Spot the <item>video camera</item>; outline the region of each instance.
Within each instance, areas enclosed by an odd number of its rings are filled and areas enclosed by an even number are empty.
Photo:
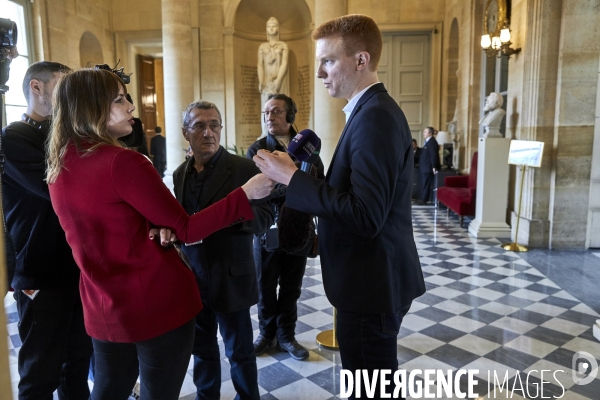
[[[9,66],[11,62],[9,56],[13,47],[16,46],[18,36],[16,23],[9,19],[0,18],[0,85],[4,86],[9,78]],[[6,87],[4,91],[9,90]]]
[[[118,60],[117,64],[114,68],[110,68],[108,64],[95,65],[95,69],[101,69],[110,71],[117,75],[125,84],[129,84],[130,82],[130,77],[133,73],[125,73],[124,71],[124,67],[117,69],[118,63],[119,65],[120,60]]]

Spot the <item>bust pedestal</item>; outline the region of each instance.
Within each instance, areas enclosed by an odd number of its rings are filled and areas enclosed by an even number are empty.
[[[509,171],[508,158],[510,143],[510,138],[501,138],[479,138],[476,199],[476,212],[475,219],[470,223],[468,231],[472,235],[478,238],[496,237],[511,238],[511,228],[506,222],[506,217],[508,198],[508,191]]]

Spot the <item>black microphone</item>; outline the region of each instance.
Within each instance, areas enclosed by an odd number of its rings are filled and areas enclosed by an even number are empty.
[[[302,163],[300,169],[305,172],[310,173],[312,164],[316,163],[320,153],[321,141],[319,137],[311,129],[305,129],[297,134],[290,142],[288,146],[288,153],[289,153]]]

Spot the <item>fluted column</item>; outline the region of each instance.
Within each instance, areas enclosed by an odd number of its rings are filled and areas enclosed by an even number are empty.
[[[193,101],[193,81],[191,29],[190,0],[162,0],[162,30],[164,74],[165,116],[166,127],[165,131],[167,148],[167,174],[171,175],[175,168],[185,160],[185,150],[189,145],[182,136],[181,127],[182,112],[189,103]]]
[[[345,99],[337,99],[330,97],[321,80],[315,77],[314,84],[314,123],[315,131],[322,141],[321,153],[321,157],[326,168],[328,167],[339,138],[345,125],[345,115],[341,109],[348,103]],[[331,0],[327,1],[315,1],[315,27],[319,26],[323,23],[330,20],[347,14],[347,4],[346,0]]]

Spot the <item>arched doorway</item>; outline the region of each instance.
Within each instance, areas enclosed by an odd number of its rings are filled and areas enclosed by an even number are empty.
[[[90,67],[99,64],[103,64],[104,60],[102,48],[99,39],[92,33],[86,30],[83,34],[80,40],[79,51],[80,49],[80,63],[81,67]]]

